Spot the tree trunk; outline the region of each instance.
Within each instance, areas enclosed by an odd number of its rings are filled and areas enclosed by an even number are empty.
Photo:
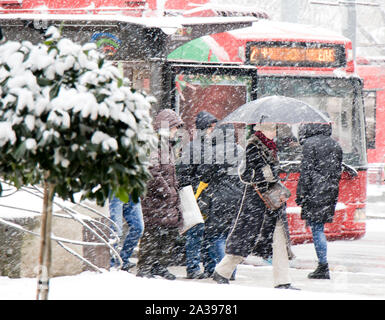
[[[49,282],[50,277],[51,257],[51,236],[52,214],[52,206],[53,202],[54,192],[55,185],[50,183],[45,180],[44,183],[44,191],[43,210],[41,220],[41,243],[40,247],[39,268],[38,277],[37,296],[37,300],[48,300]]]

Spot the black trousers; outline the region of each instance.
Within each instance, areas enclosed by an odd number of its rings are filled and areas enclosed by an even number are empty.
[[[158,267],[165,268],[169,265],[170,257],[173,253],[173,248],[175,247],[175,243],[178,236],[178,228],[173,228],[161,226],[145,226],[144,232],[140,240],[139,244],[138,261],[137,266],[138,270],[145,271],[151,271],[152,268]]]

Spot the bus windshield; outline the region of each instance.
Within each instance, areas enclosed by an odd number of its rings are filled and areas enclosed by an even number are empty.
[[[194,134],[194,125],[197,112],[204,110],[211,113],[220,120],[243,104],[255,98],[259,99],[265,96],[277,95],[291,97],[305,102],[317,108],[328,115],[332,121],[333,136],[340,144],[344,153],[344,163],[357,168],[366,168],[366,154],[365,125],[363,109],[362,86],[360,79],[352,77],[348,78],[343,78],[289,75],[256,75],[235,73],[231,75],[219,69],[214,74],[186,68],[188,69],[178,69],[174,75],[175,95],[175,109],[181,116],[192,138]],[[301,147],[298,143],[298,130],[299,124],[277,124],[277,141],[281,162],[299,162],[301,158]],[[241,143],[245,136],[239,130],[238,139]],[[254,90],[252,79],[256,77]],[[256,96],[251,93],[256,91]]]
[[[362,104],[361,90],[359,90],[360,83],[358,79],[334,78],[298,77],[290,77],[286,76],[258,76],[258,98],[273,95],[279,95],[292,97],[305,102],[328,114],[332,121],[333,136],[340,144],[344,153],[344,162],[349,165],[356,167],[366,166],[366,152],[364,118]],[[298,126],[279,125],[278,130],[278,142],[282,147],[280,151],[280,160],[285,161],[300,160],[300,148],[292,143],[293,148],[288,149],[285,143],[290,140],[290,135],[297,136]]]

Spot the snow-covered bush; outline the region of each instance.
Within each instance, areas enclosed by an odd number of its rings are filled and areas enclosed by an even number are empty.
[[[103,204],[111,189],[124,201],[130,193],[136,198],[145,191],[146,182],[149,178],[147,157],[149,148],[156,145],[156,137],[152,128],[150,113],[151,98],[135,91],[128,86],[128,80],[122,78],[117,68],[103,58],[94,44],[80,45],[61,37],[59,31],[52,26],[47,33],[48,39],[45,43],[34,45],[28,41],[18,42],[8,42],[0,46],[0,175],[16,185],[35,184],[45,181],[53,185],[55,194],[65,199],[72,199],[74,193],[82,191],[84,198],[95,199],[99,204]]]
[[[44,195],[41,223],[41,245],[39,263],[37,299],[47,299],[51,260],[51,232],[52,202],[55,195],[72,200],[74,193],[82,192],[82,197],[95,200],[102,205],[108,198],[110,192],[114,192],[122,201],[127,201],[131,194],[135,200],[145,191],[146,181],[150,178],[148,158],[150,148],[156,145],[157,139],[152,127],[150,114],[151,98],[134,91],[129,87],[126,79],[122,79],[117,68],[107,61],[97,52],[95,44],[86,44],[82,46],[60,36],[60,32],[52,26],[47,33],[48,39],[44,44],[34,45],[29,41],[17,42],[7,42],[0,46],[0,176],[18,186],[43,183]]]

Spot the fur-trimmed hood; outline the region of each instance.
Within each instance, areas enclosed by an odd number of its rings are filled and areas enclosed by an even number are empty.
[[[171,128],[180,126],[184,125],[184,123],[180,116],[176,114],[176,112],[170,109],[165,109],[161,111],[160,111],[155,118],[153,126],[155,130],[159,130],[161,128],[166,128],[171,129]]]

